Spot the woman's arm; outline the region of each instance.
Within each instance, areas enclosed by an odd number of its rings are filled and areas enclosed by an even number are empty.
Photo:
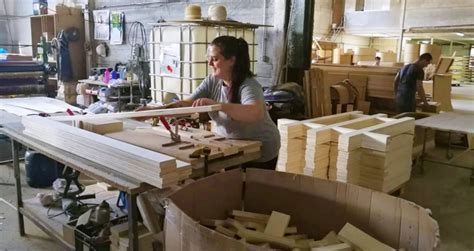
[[[163,109],[172,108],[187,107],[191,106],[194,100],[190,99],[186,99],[188,100],[182,100],[164,105],[160,106],[150,105],[138,107],[135,111],[143,111],[150,110]]]
[[[264,118],[265,113],[263,101],[253,101],[255,102],[244,104],[222,103],[222,111],[224,112],[233,119],[237,121],[248,122],[255,122],[260,120]],[[201,98],[196,100],[192,104],[193,107],[211,105],[216,104],[220,104],[212,99]]]

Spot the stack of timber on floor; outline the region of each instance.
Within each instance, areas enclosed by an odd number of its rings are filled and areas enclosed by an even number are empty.
[[[396,189],[409,180],[411,171],[412,150],[414,131],[414,118],[390,119],[384,114],[378,114],[370,116],[352,112],[313,119],[310,130],[306,128],[310,123],[303,121],[286,124],[295,127],[299,124],[306,127],[305,166],[303,170],[304,174],[324,179],[335,180],[359,185],[383,192],[390,192]],[[279,167],[279,171],[293,172],[294,168],[289,165],[284,168]],[[282,141],[283,146],[289,142]]]
[[[296,122],[296,124],[294,120],[284,119],[278,119],[278,128],[280,133],[281,143],[276,170],[289,172],[301,174],[304,166],[304,153],[306,141],[305,135],[306,135],[307,126],[305,124]]]
[[[352,114],[354,115],[343,117],[345,119],[319,128],[309,130],[308,133],[306,157],[306,167],[308,170],[305,174],[325,179],[337,180],[343,181],[347,182],[346,176],[337,179],[337,162],[339,153],[338,148],[339,135],[345,133],[358,129],[369,126],[376,122],[378,117],[384,117],[384,114],[379,114],[371,116],[359,114]],[[318,159],[308,158],[308,156],[317,155]],[[309,172],[310,169],[313,172]],[[356,177],[354,175],[350,177]]]
[[[276,170],[301,174],[308,171],[305,168],[305,155],[308,159],[308,154],[306,153],[307,131],[312,128],[318,128],[327,125],[347,120],[356,117],[363,116],[362,112],[357,111],[346,113],[300,121],[285,119],[278,119],[278,127],[280,132],[281,144],[277,166]]]
[[[354,66],[332,65],[324,64],[326,65],[313,65],[311,69],[305,74],[305,89],[306,101],[309,105],[308,110],[311,111],[310,117],[328,116],[332,114],[331,107],[330,86],[347,79],[355,86],[359,94],[357,101],[357,110],[362,110],[366,115],[371,107],[374,110],[382,110],[382,107],[389,107],[393,106],[394,101],[393,82],[397,73],[401,69],[398,67],[362,66]]]
[[[187,178],[191,173],[191,168],[189,164],[178,160],[170,156],[155,152],[106,137],[62,123],[47,118],[28,116],[30,117],[22,117],[22,122],[25,128],[24,133],[40,141],[73,154],[92,161],[118,174],[127,176],[160,188],[167,187]]]
[[[373,125],[362,129],[347,133],[341,134],[339,138],[337,168],[343,174],[351,169],[355,171],[356,176],[353,183],[376,190],[386,192],[392,192],[409,180],[411,172],[412,151],[414,131],[414,118],[391,119],[377,118],[384,123],[376,123]]]

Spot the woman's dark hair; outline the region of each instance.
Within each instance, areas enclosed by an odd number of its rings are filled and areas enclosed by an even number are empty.
[[[230,36],[221,36],[214,39],[210,44],[219,48],[221,53],[225,59],[230,59],[231,57],[235,57],[235,63],[232,70],[232,83],[231,88],[229,94],[229,102],[234,103],[240,103],[240,100],[238,100],[240,87],[244,80],[248,77],[254,76],[250,69],[250,61],[248,45],[246,41],[242,38],[237,38]]]

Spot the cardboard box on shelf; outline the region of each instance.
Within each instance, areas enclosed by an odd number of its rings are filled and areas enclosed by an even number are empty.
[[[310,238],[321,239],[331,231],[339,231],[348,222],[382,242],[394,248],[404,248],[408,250],[430,250],[438,248],[439,241],[438,236],[439,230],[437,222],[431,218],[427,210],[411,202],[358,186],[314,178],[306,176],[265,170],[247,169],[246,173],[236,170],[215,175],[199,180],[184,187],[170,196],[166,207],[165,228],[165,250],[267,250],[268,248],[257,246],[228,237],[200,224],[200,219],[226,219],[232,210],[242,210],[269,215],[274,210],[291,216],[290,225],[297,227],[299,232],[306,233]]]

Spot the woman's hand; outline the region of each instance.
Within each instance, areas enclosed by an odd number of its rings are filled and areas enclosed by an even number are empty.
[[[192,107],[203,106],[205,106],[217,104],[219,103],[211,99],[205,98],[201,98],[196,100],[192,103]]]
[[[150,107],[148,106],[141,106],[137,108],[134,110],[136,112],[150,110]]]

